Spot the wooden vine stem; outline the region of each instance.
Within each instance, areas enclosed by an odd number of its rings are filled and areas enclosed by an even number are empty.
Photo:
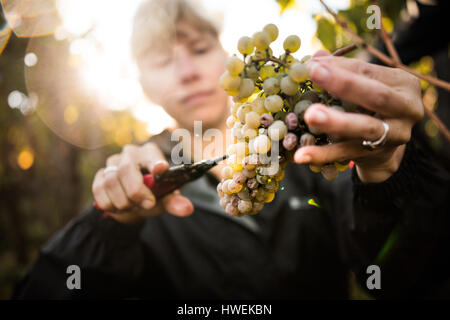
[[[381,24],[380,36],[384,43],[390,56],[387,55],[369,44],[352,30],[348,26],[346,22],[340,19],[334,11],[326,4],[324,0],[319,0],[320,2],[326,10],[344,30],[351,35],[354,40],[366,51],[384,63],[389,66],[398,68],[410,73],[423,80],[429,83],[442,88],[450,92],[450,83],[432,76],[423,74],[408,67],[402,63],[389,35],[384,28],[383,24]],[[425,114],[431,119],[432,119],[448,142],[450,142],[450,132],[446,126],[438,117],[434,112],[424,107]],[[337,50],[337,51],[345,49],[346,47],[342,48]]]

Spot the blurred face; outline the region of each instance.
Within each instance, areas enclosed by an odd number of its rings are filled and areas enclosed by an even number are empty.
[[[187,24],[179,23],[178,28],[180,32],[175,42],[157,49],[153,49],[138,62],[141,74],[141,83],[144,90],[151,101],[162,106],[178,123],[183,128],[192,129],[195,120],[201,120],[204,128],[222,127],[228,112],[228,98],[225,92],[219,87],[218,80],[225,69],[224,64],[227,56],[218,39],[208,33],[202,33]]]

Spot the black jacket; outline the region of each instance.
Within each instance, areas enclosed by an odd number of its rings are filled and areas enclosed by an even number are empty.
[[[126,226],[104,216],[94,208],[89,208],[50,240],[42,249],[36,263],[17,289],[13,298],[126,298],[130,297],[153,298],[347,298],[348,272],[353,269],[365,288],[367,267],[372,264],[380,265],[381,272],[381,289],[369,292],[378,297],[450,296],[448,269],[450,271],[449,175],[435,166],[410,142],[399,170],[385,182],[377,184],[362,184],[355,173],[348,170],[333,182],[326,181],[321,175],[310,172],[305,166],[289,165],[275,200],[266,206],[259,215],[236,218],[228,217],[219,206],[213,177],[206,176],[185,186],[181,191],[194,202],[195,213],[187,218],[178,218],[168,214],[148,219],[140,226]],[[70,290],[66,288],[67,267],[74,264],[81,268],[81,290]],[[310,205],[312,198],[320,207]]]

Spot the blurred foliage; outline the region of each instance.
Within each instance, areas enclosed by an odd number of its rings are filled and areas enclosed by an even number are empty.
[[[95,172],[103,166],[108,155],[119,152],[122,146],[129,143],[142,143],[150,137],[145,124],[137,120],[127,111],[108,111],[101,117],[96,130],[75,129],[65,137],[52,130],[39,111],[29,105],[32,97],[26,77],[24,58],[31,40],[36,38],[19,38],[12,34],[0,57],[0,193],[0,299],[10,298],[15,283],[21,279],[37,256],[40,247],[57,231],[92,202],[91,185]],[[55,118],[55,122],[60,122],[68,127],[74,126],[81,121],[88,97],[79,94],[61,113],[61,118]],[[58,95],[57,87],[72,75],[57,69],[54,75],[48,75],[40,82],[48,81],[50,88],[50,95]],[[79,148],[68,142],[76,135],[82,141],[97,139],[98,148],[91,150]],[[58,66],[67,55],[60,54],[50,62],[54,66]],[[49,111],[58,111],[51,108],[52,104],[40,99],[39,107],[49,107]],[[1,14],[0,19],[0,29],[5,30],[5,20]],[[53,39],[52,36],[38,37],[44,41]]]
[[[295,6],[295,0],[276,0],[280,7],[280,12],[282,13],[287,9],[291,8]]]
[[[347,9],[336,11],[337,15],[347,22],[348,27],[369,43],[372,43],[378,39],[378,34],[377,30],[369,30],[366,23],[368,17],[367,8],[373,3],[369,0],[351,0],[350,5]],[[335,21],[324,9],[324,14],[320,14],[314,15],[317,25],[316,37],[321,41],[324,48],[331,52],[341,47],[353,43],[352,39],[344,29],[333,22]],[[383,0],[377,2],[381,9],[383,17],[383,24],[388,32],[392,31],[394,23],[397,19],[402,9],[405,5],[406,0]]]

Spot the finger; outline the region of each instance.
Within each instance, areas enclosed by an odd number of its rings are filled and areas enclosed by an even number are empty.
[[[93,195],[98,207],[103,210],[112,210],[114,209],[113,205],[106,192],[103,186],[104,180],[103,176],[104,174],[104,169],[100,169],[96,174],[94,178],[94,181],[92,187],[92,191]]]
[[[191,215],[194,209],[193,205],[189,199],[183,196],[177,191],[166,196],[162,200],[163,205],[167,212],[175,216],[181,217],[185,217]]]
[[[123,189],[119,180],[117,172],[108,172],[104,174],[104,188],[106,192],[114,207],[119,211],[127,209],[133,206],[128,199],[126,193]]]
[[[354,113],[344,112],[319,104],[313,104],[306,111],[304,118],[308,126],[312,127],[337,138],[348,138],[375,141],[379,139],[384,133],[384,127],[381,120],[367,115]]]
[[[329,55],[317,57],[316,61],[324,63],[347,70],[352,72],[381,82],[392,87],[402,87],[407,88],[412,84],[416,85],[416,80],[414,76],[400,69],[368,63],[368,62],[357,59]]]
[[[154,207],[156,201],[155,197],[149,188],[145,186],[143,181],[143,177],[138,166],[133,159],[129,153],[123,153],[118,164],[118,176],[120,183],[128,198],[132,202],[139,205],[143,208],[148,210]]]
[[[163,173],[164,171],[168,169],[169,165],[164,155],[161,151],[158,146],[153,143],[148,143],[142,146],[142,150],[139,154],[139,164],[143,167],[147,169],[152,173],[156,175]]]
[[[324,50],[318,50],[318,51],[314,53],[312,57],[313,59],[316,58],[330,56],[330,53],[328,51]]]
[[[106,164],[107,168],[109,166],[117,166],[119,164],[120,160],[120,154],[115,154],[107,158]]]
[[[412,115],[412,110],[408,105],[404,96],[390,87],[380,82],[331,65],[315,62],[308,63],[309,74],[313,82],[333,94],[343,99],[360,105],[370,110],[384,115],[404,117],[406,115]]]
[[[377,154],[381,149],[371,151],[363,148],[360,141],[349,140],[342,142],[320,146],[307,146],[299,148],[294,155],[294,161],[299,164],[303,164],[324,165],[324,164],[350,160],[356,160],[359,158]]]

